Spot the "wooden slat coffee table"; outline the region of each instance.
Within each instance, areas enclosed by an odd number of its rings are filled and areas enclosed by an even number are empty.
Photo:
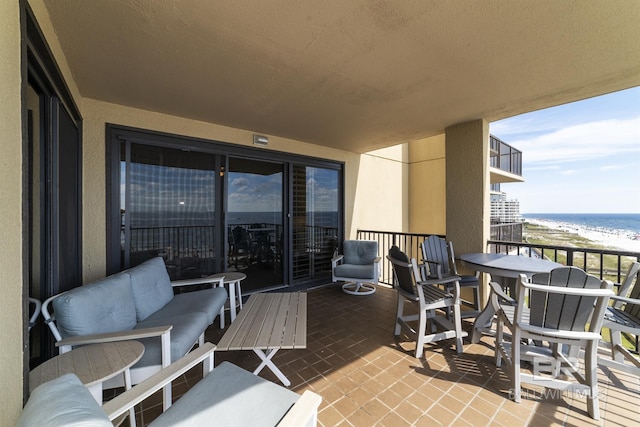
[[[257,375],[266,365],[280,380],[286,387],[291,384],[287,378],[275,365],[272,360],[277,351],[281,349],[305,349],[307,342],[307,293],[265,293],[252,295],[239,313],[236,319],[229,327],[217,345],[217,350],[221,351],[238,350],[252,350],[263,360],[253,373]]]

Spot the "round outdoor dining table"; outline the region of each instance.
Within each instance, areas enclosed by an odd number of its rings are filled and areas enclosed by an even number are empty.
[[[490,274],[492,281],[500,282],[504,287],[508,287],[511,296],[515,296],[515,286],[516,280],[519,274],[524,274],[529,278],[536,273],[544,273],[548,272],[563,265],[549,260],[521,255],[494,254],[492,253],[468,253],[460,256],[465,265],[471,269],[481,272]],[[493,317],[495,313],[489,300],[484,308],[476,318],[474,325],[471,341],[476,344],[479,340],[482,332],[487,332],[490,328]]]
[[[487,253],[468,253],[460,256],[460,258],[468,267],[478,271],[488,273],[494,276],[510,278],[517,278],[519,274],[524,274],[529,277],[533,274],[543,272],[548,272],[563,265],[549,260],[521,255],[514,255]]]

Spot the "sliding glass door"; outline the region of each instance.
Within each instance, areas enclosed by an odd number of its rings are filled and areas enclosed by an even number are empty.
[[[338,244],[340,211],[339,182],[339,170],[301,165],[293,165],[293,220],[292,229],[293,251],[292,268],[294,281],[305,281],[328,275],[331,271],[331,258]]]
[[[342,164],[330,161],[225,144],[108,125],[108,171],[107,272],[111,274],[134,266],[157,255],[164,258],[171,279],[184,279],[231,271],[245,273],[246,277],[241,284],[243,293],[294,285],[330,281],[331,257],[342,236]]]
[[[281,163],[235,157],[230,157],[228,161],[226,209],[227,241],[227,270],[244,272],[248,277],[242,282],[243,291],[247,292],[277,286],[283,284],[283,241],[284,237],[283,216],[283,187],[284,165]]]

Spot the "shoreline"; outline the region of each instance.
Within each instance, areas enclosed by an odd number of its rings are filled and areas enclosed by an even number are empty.
[[[604,249],[612,249],[630,252],[635,252],[640,253],[640,240],[636,239],[637,236],[631,231],[612,229],[589,227],[582,226],[570,223],[539,219],[532,219],[526,218],[524,223],[546,228],[555,231],[574,234],[593,243],[594,247]]]

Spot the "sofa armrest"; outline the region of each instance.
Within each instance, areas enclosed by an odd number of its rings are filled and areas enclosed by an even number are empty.
[[[105,403],[102,408],[110,420],[114,420],[134,406],[138,404],[201,362],[203,362],[204,370],[205,375],[213,369],[215,345],[208,342],[189,353],[182,358],[133,387]]]
[[[278,427],[294,427],[305,426],[309,427],[316,426],[317,422],[317,416],[318,408],[322,400],[321,396],[308,390],[306,390],[295,404],[291,408],[278,424]]]
[[[79,336],[74,336],[63,339],[54,344],[58,347],[68,347],[91,344],[120,341],[145,338],[170,334],[170,330],[174,327],[171,325],[163,326],[141,329],[134,329],[130,330],[107,333]]]

